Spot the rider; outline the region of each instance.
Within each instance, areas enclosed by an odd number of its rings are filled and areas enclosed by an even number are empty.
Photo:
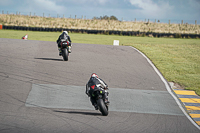
[[[62,54],[61,47],[60,42],[61,44],[61,39],[64,39],[69,41],[69,53],[71,53],[71,45],[72,47],[71,42],[70,36],[69,36],[67,31],[63,31],[63,33],[58,37],[57,41],[59,53],[59,56],[63,55]]]
[[[86,93],[90,98],[92,105],[96,108],[94,109],[98,110],[98,108],[95,97],[92,96],[93,91],[96,87],[105,91],[105,96],[104,94],[105,99],[105,103],[109,103],[108,98],[108,94],[109,94],[107,90],[108,90],[108,85],[101,79],[100,79],[96,73],[92,73],[91,77],[87,84],[86,85]]]

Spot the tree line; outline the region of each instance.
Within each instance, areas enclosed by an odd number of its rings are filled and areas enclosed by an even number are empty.
[[[94,17],[93,18],[93,19],[104,20],[118,20],[118,18],[114,16],[113,15],[109,17],[110,16],[104,15],[106,16]]]

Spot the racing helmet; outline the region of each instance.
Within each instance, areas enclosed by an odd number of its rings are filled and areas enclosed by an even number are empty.
[[[63,34],[64,32],[67,36],[68,34],[68,32],[67,31],[63,31]]]
[[[98,75],[96,73],[92,73],[91,76],[92,77],[98,78]]]

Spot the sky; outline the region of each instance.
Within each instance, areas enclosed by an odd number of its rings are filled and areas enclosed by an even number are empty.
[[[134,21],[135,19],[138,21],[144,21],[149,19],[151,21],[159,20],[162,22],[166,22],[170,21],[176,23],[181,23],[181,19],[186,23],[195,23],[195,20],[197,20],[197,23],[200,23],[200,0],[0,0],[0,13],[16,14],[17,12],[23,15],[33,15],[44,16],[48,17],[49,15],[52,17],[57,17],[59,14],[59,17],[73,18],[77,17],[78,18],[82,18],[91,19],[94,17],[98,17],[107,15],[108,16],[114,16],[118,18],[118,20],[129,21]]]

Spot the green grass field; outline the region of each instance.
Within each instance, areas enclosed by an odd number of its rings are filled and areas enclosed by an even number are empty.
[[[128,46],[132,46],[138,49],[146,55],[154,64],[168,81],[177,83],[184,88],[190,90],[194,90],[200,96],[200,39],[185,39],[163,38],[137,37],[129,36],[104,35],[83,34],[71,33],[70,36],[73,44],[74,43],[100,44],[108,45],[112,45],[114,40],[119,40],[121,45]],[[0,38],[7,38],[20,39],[26,34],[28,34],[28,40],[56,41],[58,37],[61,33],[59,32],[44,32],[24,31],[4,30],[0,30]]]

